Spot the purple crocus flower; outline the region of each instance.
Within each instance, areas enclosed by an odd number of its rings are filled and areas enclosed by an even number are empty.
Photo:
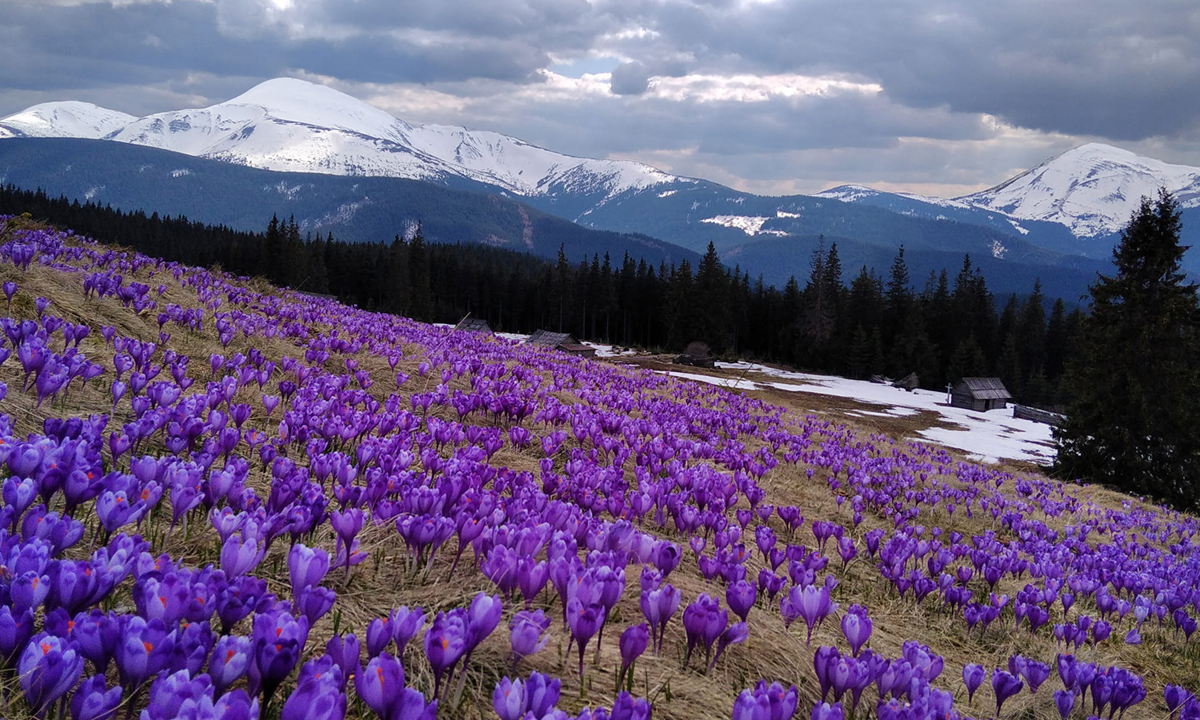
[[[997,709],[997,717],[1001,714],[1002,703],[1009,698],[1019,693],[1023,689],[1024,684],[1020,679],[1008,672],[997,668],[992,672],[992,686],[995,694]]]
[[[811,716],[811,720],[843,720],[844,716],[842,706],[840,702],[836,702],[832,705],[824,702],[814,706]]]
[[[1170,716],[1174,716],[1188,701],[1193,699],[1193,695],[1181,686],[1172,684],[1167,684],[1164,689],[1164,700]]]
[[[83,668],[84,660],[65,640],[45,633],[40,633],[33,637],[22,653],[17,664],[18,676],[23,693],[37,717],[44,718],[48,707],[71,689],[80,678]]]
[[[549,639],[548,631],[551,621],[541,609],[534,611],[525,610],[517,612],[509,622],[510,640],[514,658],[514,671],[521,658],[540,652],[545,646]]]
[[[141,720],[174,720],[183,716],[183,709],[203,705],[205,700],[211,701],[212,693],[212,683],[206,674],[193,679],[185,669],[171,674],[162,673],[151,685],[147,709],[142,713]]]
[[[836,611],[838,605],[831,600],[828,586],[821,586],[807,585],[803,587],[793,586],[781,603],[781,611],[785,620],[785,626],[790,626],[791,622],[798,618],[803,619],[807,627],[807,644],[811,644],[812,632],[819,627],[826,617]]]
[[[184,617],[192,591],[186,578],[175,572],[161,573],[149,573],[142,576],[133,586],[133,597],[139,615],[148,620],[156,618],[162,620],[165,626],[172,627],[178,624]]]
[[[345,635],[336,635],[330,638],[326,646],[326,652],[340,669],[343,685],[348,678],[357,671],[360,665],[360,646],[356,635],[351,634]]]
[[[725,611],[720,610],[718,601],[703,593],[683,611],[682,619],[687,640],[687,648],[684,660],[685,668],[693,651],[697,645],[703,642],[707,647],[711,647],[711,643],[708,639],[709,635],[718,636],[727,623],[727,613],[725,613],[725,622],[721,622],[720,614]]]
[[[405,686],[405,674],[401,661],[388,653],[384,653],[372,658],[361,672],[356,672],[354,678],[355,688],[359,697],[383,720],[389,720],[400,699]]]
[[[381,653],[393,642],[393,634],[390,619],[376,617],[369,622],[365,636],[367,653],[369,658],[377,657]]]
[[[280,716],[281,720],[343,720],[346,710],[347,698],[343,692],[344,678],[340,668],[328,654],[307,663],[302,669],[295,689],[284,703]]]
[[[986,671],[982,665],[973,663],[966,663],[963,669],[963,680],[968,693],[968,703],[972,701],[974,692],[982,685],[987,676]]]
[[[754,689],[754,695],[767,697],[770,712],[770,720],[791,720],[796,710],[798,702],[798,690],[794,684],[785,690],[779,682],[773,682],[769,685],[763,680],[759,680]]]
[[[301,590],[310,586],[314,587],[320,584],[330,567],[330,559],[328,553],[324,550],[319,548],[313,549],[298,543],[289,548],[288,561],[289,576],[294,595],[298,596]]]
[[[633,665],[637,658],[643,654],[649,642],[649,629],[646,623],[628,627],[619,638],[619,648],[622,660],[622,664],[618,679],[618,688],[623,685],[628,671]]]
[[[511,680],[506,676],[501,679],[494,689],[492,698],[493,708],[500,720],[521,720],[525,713],[527,705],[524,683],[520,680]]]
[[[468,658],[475,648],[494,631],[502,618],[503,606],[499,596],[492,596],[482,592],[476,594],[466,612],[467,629],[466,648],[465,654]]]
[[[299,593],[296,598],[296,609],[309,620],[310,627],[331,610],[336,600],[336,593],[331,589],[322,587],[306,586]]]
[[[726,591],[726,600],[730,610],[742,621],[746,621],[750,610],[757,600],[757,587],[752,583],[744,579],[730,584]]]
[[[7,668],[13,667],[33,634],[34,626],[34,612],[31,608],[21,612],[14,612],[13,608],[3,604],[0,608],[0,667]]]
[[[412,609],[406,606],[401,606],[393,611],[389,616],[389,622],[392,629],[393,639],[396,644],[396,653],[398,657],[402,657],[407,644],[420,630],[423,626],[425,617],[423,609],[419,607]]]
[[[1010,673],[1015,675],[1019,674],[1027,682],[1032,693],[1036,694],[1037,690],[1045,681],[1049,677],[1051,670],[1049,666],[1038,661],[1025,658],[1020,658],[1023,662],[1015,663],[1010,662]],[[1018,669],[1014,672],[1013,668],[1014,663]]]
[[[74,694],[70,703],[73,720],[112,720],[115,716],[122,697],[123,689],[119,686],[108,689],[103,675],[98,674],[84,680]]]
[[[426,702],[425,696],[419,691],[411,688],[405,688],[401,694],[391,720],[436,720],[438,704],[436,699]]]
[[[872,634],[873,624],[868,616],[865,606],[855,604],[850,606],[847,612],[841,620],[841,629],[851,647],[852,654],[857,657],[862,647],[868,640]]]
[[[533,713],[534,717],[542,718],[550,714],[556,706],[561,694],[561,681],[557,678],[551,678],[534,670],[524,684],[527,712]]]
[[[442,676],[455,665],[465,652],[467,639],[467,628],[465,620],[465,614],[460,611],[455,613],[440,612],[435,618],[424,639],[425,652],[435,676],[434,698],[438,695]]]
[[[212,648],[214,644],[214,638],[207,621],[187,623],[176,633],[177,637],[171,661],[168,667],[169,671],[187,670],[191,676],[198,676],[209,657]]]
[[[592,604],[585,607],[578,598],[573,598],[567,605],[567,619],[572,639],[578,646],[579,656],[579,673],[582,680],[583,674],[583,663],[586,646],[588,642],[600,628],[605,619],[606,613],[604,607],[598,604]]]
[[[257,613],[254,618],[252,636],[253,659],[265,701],[269,703],[277,687],[294,669],[301,655],[308,636],[309,626],[307,618],[302,616],[298,618],[283,610],[275,609],[270,611]]]
[[[1062,720],[1067,720],[1073,708],[1074,704],[1075,694],[1069,690],[1058,690],[1054,692],[1055,706]]]
[[[745,641],[748,636],[748,628],[746,622],[739,622],[728,626],[720,635],[717,641],[717,646],[716,651],[713,655],[706,672],[710,672],[715,666],[720,657],[727,647],[734,644],[739,644]]]
[[[772,720],[770,703],[765,695],[755,693],[750,690],[742,690],[734,702],[732,713],[732,720]]]
[[[251,660],[251,641],[248,637],[226,635],[220,638],[214,645],[208,667],[208,673],[213,682],[215,693],[218,697],[235,682],[247,674]]]
[[[354,555],[354,544],[355,537],[361,530],[364,520],[364,515],[361,509],[352,507],[342,510],[333,510],[330,514],[329,520],[337,537],[336,550],[335,554],[337,559],[344,561],[345,573],[345,578],[348,579],[350,567],[353,563]]]
[[[656,654],[660,653],[666,626],[679,607],[682,597],[681,591],[668,583],[655,589],[643,591],[640,601],[641,610],[650,627],[654,643],[654,650]]]
[[[232,579],[216,593],[216,612],[222,623],[222,633],[227,633],[235,624],[248,616],[266,602],[268,595],[266,581],[249,575]]]
[[[121,635],[114,655],[122,685],[132,691],[167,667],[174,651],[175,641],[175,633],[168,630],[162,620],[155,618],[148,622],[139,616],[121,616]]]

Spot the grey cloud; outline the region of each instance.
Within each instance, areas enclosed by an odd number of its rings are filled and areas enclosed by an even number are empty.
[[[649,74],[645,66],[636,61],[623,63],[614,69],[611,74],[610,85],[612,93],[618,95],[640,95],[646,92],[649,86]]]
[[[916,0],[881,3],[778,3],[763,5],[751,14],[732,7],[679,3],[663,6],[657,27],[663,45],[701,47],[704,62],[751,72],[787,71],[849,73],[877,80],[899,102],[920,107],[945,106],[956,112],[992,114],[1017,125],[1044,130],[1125,139],[1185,133],[1200,120],[1200,94],[1193,92],[1200,78],[1200,12],[1193,4],[1164,0],[1130,3],[1119,0],[1069,0],[1047,4],[1008,0],[984,3]]]
[[[575,155],[663,157],[676,165],[721,173],[724,181],[770,183],[800,176],[830,177],[839,161],[859,178],[873,173],[925,182],[939,173],[960,185],[1004,179],[1001,156],[946,156],[947,149],[994,138],[1011,160],[1014,147],[1049,154],[1046,142],[1002,141],[979,117],[988,113],[1016,126],[1078,138],[1105,140],[1155,148],[1166,161],[1197,157],[1200,149],[1200,6],[1182,0],[1061,0],[1031,3],[1026,0],[817,0],[750,3],[734,0],[357,0],[297,0],[282,12],[264,0],[176,0],[172,3],[48,5],[30,0],[0,0],[0,116],[38,101],[79,98],[136,114],[226,100],[265,78],[295,73],[327,76],[342,84],[419,84],[457,94],[467,106],[465,114],[436,120],[498,130]],[[689,75],[831,74],[882,85],[880,95],[847,94],[752,103],[664,101],[647,91],[655,79]],[[519,88],[543,81],[542,70],[557,61],[592,57],[621,58],[611,78],[612,95],[530,104]],[[899,138],[925,138],[929,142],[905,143]]]

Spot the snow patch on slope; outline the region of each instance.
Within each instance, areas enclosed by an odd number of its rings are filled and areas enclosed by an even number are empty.
[[[788,233],[777,230],[762,230],[764,223],[774,218],[763,216],[718,215],[713,217],[702,219],[701,222],[719,225],[740,230],[751,236],[766,234],[780,236],[784,236]]]
[[[926,410],[935,413],[949,426],[919,430],[917,439],[965,451],[973,460],[995,463],[1003,459],[1021,460],[1047,465],[1053,461],[1055,454],[1050,426],[1012,417],[1011,409],[978,412],[949,406],[945,393],[920,389],[910,392],[887,385],[837,377],[787,371],[742,361],[737,363],[716,363],[718,368],[739,371],[739,378],[672,372],[666,374],[740,390],[752,390],[766,387],[789,392],[804,392],[850,399],[883,407],[887,415],[903,416]],[[785,380],[789,382],[775,382],[771,379]]]

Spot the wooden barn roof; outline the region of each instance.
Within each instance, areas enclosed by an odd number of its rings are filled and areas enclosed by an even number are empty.
[[[956,392],[964,390],[977,399],[988,400],[1011,400],[1012,396],[999,378],[976,378],[963,378],[956,388]]]
[[[577,340],[568,333],[553,332],[545,330],[538,330],[532,334],[526,342],[530,344],[540,345],[554,348],[564,344],[579,344]]]
[[[486,320],[482,318],[465,317],[454,327],[457,330],[476,332],[492,333],[492,329]]]

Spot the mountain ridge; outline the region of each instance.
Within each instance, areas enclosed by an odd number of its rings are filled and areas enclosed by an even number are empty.
[[[87,137],[147,146],[274,171],[391,177],[437,181],[455,177],[490,184],[524,196],[552,193],[561,188],[611,194],[681,179],[637,162],[572,157],[494,132],[439,125],[412,125],[362,101],[328,87],[293,78],[278,78],[261,83],[233,99],[204,108],[175,110],[137,118],[107,110],[111,115],[130,118],[123,127],[90,128],[72,135],[70,126],[61,131],[49,124],[21,121],[26,111],[0,120],[0,136],[43,137]],[[50,114],[58,103],[40,105],[43,115]]]
[[[363,101],[326,86],[284,76],[265,81],[231,99],[205,108],[174,110],[139,118],[78,101],[40,104],[0,120],[0,137],[80,137],[138,144],[275,171],[410,178],[451,185],[461,181],[481,183],[526,198],[545,211],[600,229],[619,229],[598,221],[598,210],[614,199],[652,191],[661,199],[688,185],[701,185],[737,192],[710,181],[673,175],[641,162],[574,157],[491,131],[444,125],[413,125]],[[1087,143],[1056,156],[989,189],[952,199],[904,193],[886,193],[902,213],[934,218],[946,217],[1023,236],[1031,235],[1025,222],[1056,223],[1084,242],[1072,243],[1045,226],[1027,240],[1050,249],[1096,257],[1108,253],[1111,237],[1124,226],[1142,195],[1153,195],[1161,185],[1176,194],[1182,207],[1200,207],[1200,169],[1167,163],[1099,143]],[[871,188],[858,185],[835,187],[812,196],[885,206]],[[789,198],[780,196],[780,212]],[[701,221],[721,222],[716,215]]]

